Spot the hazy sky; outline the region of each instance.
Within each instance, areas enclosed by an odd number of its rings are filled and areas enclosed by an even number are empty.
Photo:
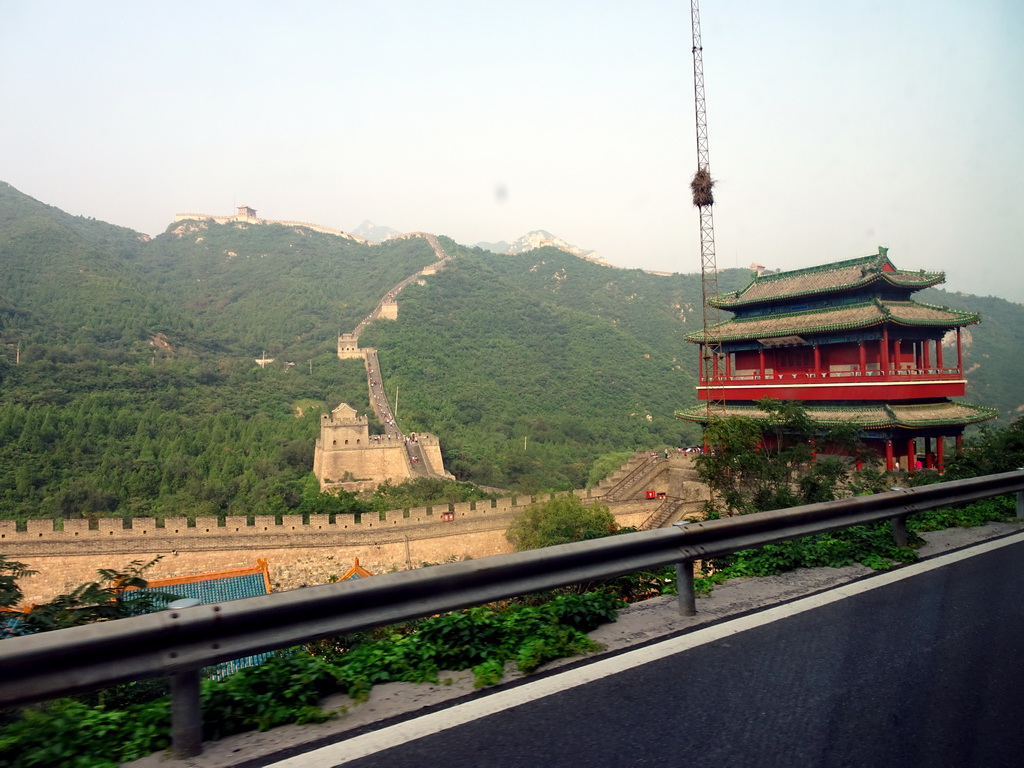
[[[696,165],[689,8],[688,2],[341,0],[333,2],[75,2],[0,0],[0,179],[56,207],[157,235],[178,212],[231,213],[236,204],[249,204],[264,218],[302,220],[351,231],[365,218],[403,231],[426,230],[466,243],[514,239],[532,229],[545,229],[620,266],[690,273],[700,271],[698,222],[687,187]],[[882,244],[899,268],[946,270],[948,289],[1024,301],[1024,3],[1019,0],[704,0],[701,11],[712,175],[717,179],[715,215],[718,266],[795,268],[873,253]]]

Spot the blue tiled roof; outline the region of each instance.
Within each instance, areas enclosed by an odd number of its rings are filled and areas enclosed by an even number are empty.
[[[159,580],[152,581],[148,587],[143,589],[131,589],[123,593],[123,599],[130,601],[148,594],[173,595],[182,598],[195,598],[203,605],[268,594],[267,584],[262,569],[255,572],[205,579],[201,575],[192,580],[170,584],[163,583]],[[273,654],[265,653],[227,661],[206,669],[206,675],[213,679],[221,679],[243,668],[259,665]],[[28,634],[22,630],[26,625],[23,616],[16,612],[0,611],[0,639]],[[261,561],[261,567],[266,567],[265,561]]]
[[[25,623],[23,617],[17,613],[10,613],[5,611],[0,613],[0,639],[17,636],[24,634],[23,630]]]
[[[158,579],[145,589],[133,590],[125,595],[129,600],[134,595],[153,593],[173,594],[181,598],[191,598],[199,600],[204,605],[267,594],[266,584],[262,570],[257,572],[203,580],[200,576],[194,581],[162,585]],[[274,654],[264,653],[223,662],[205,670],[206,676],[212,679],[221,679],[243,668],[259,665]]]
[[[243,598],[263,595],[267,592],[262,572],[215,579],[193,581],[162,586],[157,583],[146,589],[135,590],[131,593],[144,594],[153,592],[174,594],[182,598],[192,598],[200,600],[203,605]]]

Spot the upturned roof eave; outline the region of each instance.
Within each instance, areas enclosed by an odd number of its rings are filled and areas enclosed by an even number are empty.
[[[951,317],[928,320],[893,316],[894,309],[882,302],[873,300],[881,311],[880,315],[869,320],[860,321],[824,323],[820,326],[802,327],[788,327],[766,330],[754,333],[744,333],[740,332],[719,336],[713,333],[714,329],[728,327],[731,323],[740,326],[746,321],[727,320],[708,329],[712,333],[706,335],[703,329],[684,335],[684,341],[697,344],[704,343],[710,338],[721,342],[746,340],[794,335],[804,335],[861,329],[887,324],[908,327],[923,327],[952,329],[980,322],[980,314],[964,312],[922,303],[914,302],[915,306],[948,313]],[[818,309],[807,312],[793,313],[790,317],[803,316],[822,312]],[[757,322],[761,318],[751,318],[748,322]],[[777,319],[784,319],[788,315],[779,315]]]
[[[907,289],[913,292],[945,282],[945,273],[904,270],[896,269],[886,254],[873,255],[769,275],[754,276],[744,289],[709,298],[708,303],[718,308],[745,307],[791,300],[810,296],[858,290],[881,280],[895,287]],[[767,286],[809,275],[840,271],[859,266],[866,269],[860,279],[823,287],[819,286],[793,292],[758,298],[744,299],[744,295],[756,285]],[[917,278],[912,283],[900,278]],[[883,269],[887,264],[891,271]]]
[[[889,405],[880,406],[885,411],[886,417],[863,421],[847,418],[814,418],[816,409],[812,406],[806,407],[806,411],[813,421],[823,426],[834,426],[854,422],[859,429],[872,429],[895,428],[911,430],[928,427],[955,426],[966,426],[991,420],[999,415],[996,409],[971,403],[952,403],[974,411],[974,415],[955,418],[922,419],[914,421],[899,418]],[[706,407],[701,405],[692,408],[676,411],[675,418],[692,422],[704,424],[708,421]],[[755,405],[730,406],[735,413],[729,414],[730,407],[727,403],[727,415],[740,415],[756,419],[770,416]],[[828,407],[829,411],[846,410],[852,415],[861,410],[878,410],[878,406],[867,406],[863,409],[854,406]]]

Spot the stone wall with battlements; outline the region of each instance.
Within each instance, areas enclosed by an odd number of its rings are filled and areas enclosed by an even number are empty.
[[[435,435],[427,433],[418,433],[415,437],[421,451],[435,473],[441,474],[450,479],[455,480],[456,478],[444,468],[442,455],[439,438]]]
[[[332,522],[329,516],[295,516],[242,518],[197,518],[191,526],[186,518],[167,518],[162,525],[152,518],[136,518],[126,522],[119,518],[98,519],[93,526],[86,520],[32,520],[20,531],[14,521],[0,521],[0,550],[8,557],[23,563],[40,574],[20,580],[28,602],[42,602],[95,578],[99,568],[122,568],[132,561],[163,557],[147,574],[151,579],[166,578],[251,566],[259,558],[268,558],[275,590],[329,582],[330,576],[344,574],[357,556],[362,566],[375,573],[461,559],[478,558],[512,551],[503,534],[512,519],[532,502],[548,499],[548,495],[394,510],[383,515],[339,516]],[[609,504],[620,526],[640,526],[658,503],[653,501],[632,501]],[[586,490],[573,492],[585,501],[596,501]]]
[[[177,213],[174,218],[175,222],[190,220],[202,221],[211,220],[219,224],[233,223],[256,224],[277,224],[285,226],[301,228],[320,233],[341,237],[362,244],[372,244],[368,240],[337,229],[307,222],[280,220],[269,220],[255,216],[255,210],[244,206],[238,206],[238,212],[231,216],[217,216],[199,213]]]

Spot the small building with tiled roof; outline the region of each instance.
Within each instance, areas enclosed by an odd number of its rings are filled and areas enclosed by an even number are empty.
[[[980,315],[913,301],[913,292],[945,282],[943,272],[898,270],[889,259],[885,248],[875,255],[786,272],[754,275],[745,289],[709,299],[709,303],[735,314],[732,318],[686,336],[686,340],[700,346],[698,399],[725,402],[726,412],[756,417],[765,415],[754,403],[762,398],[804,401],[810,417],[823,424],[857,423],[867,444],[875,446],[891,470],[899,460],[912,472],[920,455],[927,466],[943,469],[946,437],[953,437],[959,446],[965,426],[994,418],[995,409],[949,400],[965,394],[960,328],[980,321]],[[680,419],[703,423],[709,418],[705,404],[677,413]],[[710,360],[704,345],[720,343],[722,356]]]
[[[131,588],[126,591],[126,599],[131,599],[135,596],[155,593],[174,596],[189,601],[194,605],[206,605],[269,594],[272,590],[268,560],[258,557],[256,566],[217,572],[149,580],[144,588]],[[259,665],[274,654],[267,652],[222,662],[206,670],[206,676],[213,679],[220,679],[244,668]]]

